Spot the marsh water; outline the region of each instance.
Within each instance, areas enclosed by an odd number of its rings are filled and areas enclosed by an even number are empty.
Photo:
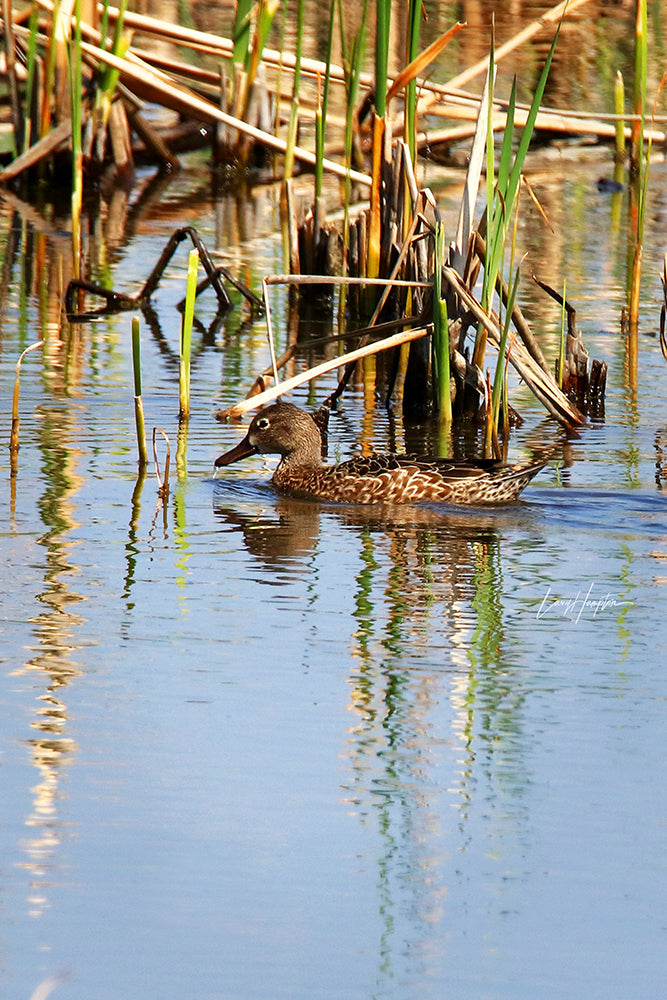
[[[179,250],[142,321],[143,404],[148,428],[161,427],[172,441],[171,492],[161,505],[153,471],[137,482],[129,313],[71,325],[61,313],[71,256],[67,216],[0,193],[3,288],[0,370],[4,437],[8,442],[16,359],[24,348],[43,337],[21,366],[19,472],[11,478],[6,444],[0,454],[1,625],[0,638],[0,994],[18,1000],[49,979],[55,996],[77,1000],[261,1000],[470,998],[624,1000],[663,994],[667,929],[665,900],[667,568],[667,368],[658,341],[667,175],[659,150],[651,168],[636,380],[619,320],[625,297],[627,194],[600,190],[596,182],[611,171],[609,150],[561,147],[535,154],[529,176],[557,231],[547,232],[537,212],[524,212],[519,239],[527,257],[519,296],[550,358],[557,350],[560,310],[531,284],[531,272],[568,291],[590,354],[610,366],[605,411],[566,443],[524,386],[512,382],[511,398],[525,421],[511,436],[510,460],[524,460],[537,447],[560,442],[560,451],[514,506],[486,509],[331,506],[280,498],[271,487],[269,463],[257,457],[213,476],[213,461],[244,429],[213,420],[214,409],[241,399],[269,359],[265,329],[233,291],[234,309],[219,323],[211,290],[197,300],[191,415],[178,452],[178,341],[188,253]],[[89,278],[136,293],[175,227],[192,223],[220,261],[256,290],[265,274],[283,272],[277,188],[261,185],[240,198],[213,192],[206,156],[199,153],[170,181],[140,172],[131,194],[118,192],[89,223],[85,243]],[[368,451],[438,446],[433,427],[410,427],[376,398],[371,365],[353,383],[330,422],[330,460]],[[462,174],[425,167],[451,233],[458,212]],[[324,357],[319,314],[299,329],[302,345],[286,374]],[[315,409],[335,385],[336,372],[290,397]],[[286,294],[272,291],[279,348],[292,336]]]

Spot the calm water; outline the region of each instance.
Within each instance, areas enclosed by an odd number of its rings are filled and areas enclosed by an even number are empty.
[[[250,323],[240,302],[220,329],[210,331],[215,303],[201,298],[187,452],[176,472],[178,299],[185,293],[185,252],[176,257],[156,297],[153,326],[142,317],[145,417],[172,439],[172,492],[160,510],[153,474],[137,489],[128,314],[70,328],[58,314],[59,268],[68,269],[67,219],[42,220],[16,202],[0,201],[0,237],[5,264],[0,373],[6,443],[16,357],[42,331],[48,346],[27,356],[22,372],[20,472],[12,489],[6,444],[0,454],[0,545],[2,556],[0,658],[0,994],[26,1000],[44,978],[64,976],[53,997],[104,1000],[256,1000],[399,1000],[659,997],[665,985],[665,762],[667,507],[661,470],[667,448],[667,369],[657,341],[665,210],[665,167],[656,159],[651,181],[637,391],[630,388],[618,319],[623,298],[625,202],[599,193],[594,182],[610,163],[560,154],[534,161],[542,199],[559,226],[553,238],[528,211],[521,238],[530,254],[520,294],[549,353],[554,351],[558,314],[529,284],[531,270],[569,290],[590,353],[610,364],[606,418],[583,429],[513,507],[493,510],[340,508],[279,499],[259,458],[212,477],[212,462],[242,431],[213,422],[213,409],[239,399],[268,360],[263,323]],[[275,233],[277,192],[262,188],[245,205],[211,201],[206,173],[194,162],[190,170],[153,198],[147,181],[86,239],[90,274],[131,292],[140,285],[174,227],[191,221],[234,271],[256,288],[263,274],[284,269]],[[331,421],[331,457],[405,444],[406,430],[357,386]],[[512,439],[513,460],[557,434],[525,390],[515,385],[511,398],[526,420]],[[429,176],[452,221],[460,177]],[[335,383],[325,380],[295,401],[316,406]],[[285,302],[276,290],[276,323],[285,339]]]

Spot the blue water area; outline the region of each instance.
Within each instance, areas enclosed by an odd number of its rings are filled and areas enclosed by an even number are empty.
[[[468,996],[517,997],[578,996],[660,995],[664,948],[664,623],[667,517],[663,500],[647,489],[634,494],[534,486],[517,507],[483,511],[341,508],[280,499],[265,484],[259,479],[199,478],[177,489],[165,521],[145,493],[139,511],[131,506],[132,482],[87,478],[70,507],[69,527],[44,533],[39,497],[24,497],[14,532],[3,532],[2,548],[12,568],[3,580],[2,773],[2,949],[6,995],[24,996],[49,973],[69,972],[58,993],[74,997],[441,997],[444,989]]]

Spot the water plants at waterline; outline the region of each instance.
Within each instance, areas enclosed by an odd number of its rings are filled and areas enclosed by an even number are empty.
[[[276,14],[276,5],[266,2],[252,8],[258,19],[253,25],[246,5],[241,9],[233,43],[105,7],[103,20],[115,24],[113,44],[105,42],[106,28],[97,37],[75,6],[72,16],[39,0],[64,37],[72,37],[69,90],[95,89],[101,79],[135,93],[244,135],[286,155],[285,174],[292,172],[292,161],[316,167],[312,232],[318,245],[323,214],[319,205],[322,171],[331,169],[345,179],[347,193],[353,180],[370,192],[370,205],[351,220],[347,213],[341,233],[329,223],[333,247],[343,245],[343,254],[328,253],[324,272],[333,267],[350,291],[339,338],[360,341],[363,350],[379,332],[385,342],[400,334],[403,341],[378,368],[378,384],[384,399],[399,398],[406,416],[436,415],[445,425],[452,420],[478,421],[484,424],[484,451],[498,453],[514,416],[508,397],[506,370],[512,364],[554,417],[567,428],[580,425],[585,414],[564,395],[516,302],[522,271],[514,253],[522,192],[531,193],[524,179],[524,163],[532,132],[542,125],[554,129],[554,117],[541,107],[553,45],[529,106],[521,107],[513,90],[508,102],[495,98],[494,77],[499,58],[492,39],[485,92],[479,98],[431,85],[421,76],[460,25],[454,25],[419,56],[417,3],[411,5],[406,69],[389,79],[387,50],[392,9],[388,3],[375,4],[375,74],[368,80],[357,57],[366,42],[360,33],[345,47],[342,67],[333,66],[330,49],[325,63],[304,60],[300,49],[304,7],[300,2],[296,55],[282,53],[278,62],[266,46],[268,26]],[[198,71],[168,70],[122,43],[122,24],[219,55],[226,51],[247,79],[238,86],[244,116],[249,117],[248,88],[259,80],[261,67],[293,72],[288,135],[283,139],[275,129],[283,116],[275,114],[271,133],[220,109],[224,87]],[[415,174],[419,116],[430,98],[464,105],[475,129],[460,224],[450,253],[435,199],[427,187],[419,191]],[[326,111],[329,89],[334,83],[345,86],[348,96],[344,162],[335,164],[327,155]],[[370,174],[354,169],[348,136],[363,84],[372,133]],[[308,73],[322,91],[314,154],[296,145],[299,119],[307,112],[300,85]],[[33,18],[26,29],[19,19],[12,23],[14,43],[35,54],[48,44],[48,31]],[[86,106],[72,99],[70,130],[77,131],[74,160],[84,170],[88,153],[78,153],[78,134],[87,135],[94,119]],[[31,148],[31,159],[14,158],[0,179],[9,184],[55,148],[39,139]],[[486,171],[486,211],[475,227],[472,222],[474,203]],[[405,89],[405,126],[401,135],[389,105]],[[557,5],[535,30],[586,3],[574,1]],[[312,269],[308,259],[293,256],[290,248],[289,271]],[[338,23],[343,39],[342,4],[333,3],[328,23]],[[494,135],[501,129],[504,136],[496,169]],[[110,292],[106,302],[124,308],[122,297]],[[474,282],[480,272],[485,279],[478,297]],[[73,171],[75,195],[79,193],[79,168]],[[383,280],[379,292],[369,281],[376,276]],[[515,152],[514,135],[519,126],[523,130]],[[150,278],[140,296],[150,297]],[[278,106],[283,96],[279,86],[274,93]],[[506,256],[510,257],[509,274],[504,275]],[[290,221],[291,233],[304,230]],[[82,148],[97,149],[85,138]]]

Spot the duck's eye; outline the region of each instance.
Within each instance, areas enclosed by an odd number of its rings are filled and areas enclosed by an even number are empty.
[[[267,430],[270,425],[270,420],[266,417],[262,417],[257,420],[256,426],[258,430]]]

